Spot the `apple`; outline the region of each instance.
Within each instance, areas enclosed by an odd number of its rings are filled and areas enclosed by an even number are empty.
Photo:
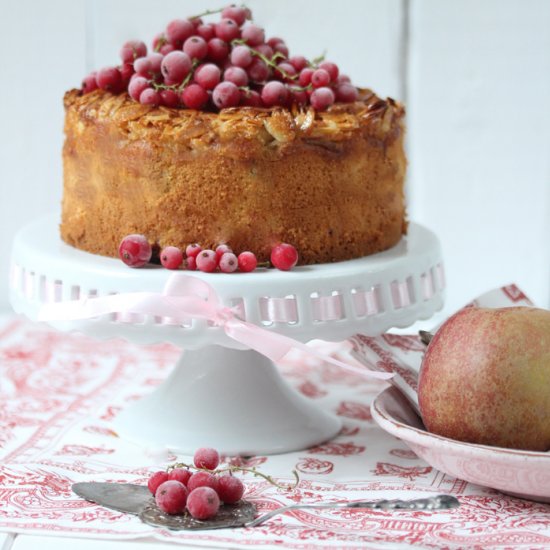
[[[519,449],[538,451],[550,451],[550,311],[531,307],[514,307],[490,309],[472,307],[463,309],[448,319],[435,334],[425,351],[419,375],[419,404],[422,418],[427,431],[460,441]]]

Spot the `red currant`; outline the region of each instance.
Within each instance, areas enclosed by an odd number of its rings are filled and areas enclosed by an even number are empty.
[[[189,19],[192,24],[193,24],[195,31],[197,31],[198,27],[205,25],[204,24],[203,20],[199,17],[192,17],[190,18]]]
[[[219,261],[224,253],[228,252],[232,252],[232,249],[226,244],[221,244],[217,246],[215,250],[218,261]]]
[[[217,23],[215,28],[216,36],[226,42],[231,42],[231,41],[240,37],[240,30],[238,26],[233,19],[225,18],[218,23]]]
[[[178,481],[184,485],[188,485],[187,484],[192,474],[188,469],[179,468],[175,468],[168,473],[168,479]]]
[[[119,246],[119,256],[125,264],[131,267],[141,267],[145,265],[150,261],[152,254],[152,248],[145,236],[137,234],[132,234],[123,238]]]
[[[178,106],[180,102],[178,94],[173,90],[169,89],[165,89],[160,91],[161,105],[172,108],[174,108]]]
[[[271,252],[271,263],[277,268],[284,271],[290,270],[297,264],[298,258],[298,253],[295,247],[290,244],[282,243],[273,248]]]
[[[202,250],[196,257],[196,266],[200,271],[207,272],[214,272],[218,265],[216,253],[212,250]]]
[[[314,72],[314,70],[308,67],[302,69],[299,75],[299,77],[298,82],[301,87],[307,87],[311,82],[312,76]]]
[[[229,55],[229,45],[224,41],[219,38],[215,37],[208,41],[208,59],[217,63],[224,61]]]
[[[187,108],[192,109],[198,110],[202,108],[208,102],[209,98],[207,91],[201,86],[198,84],[194,83],[185,87],[181,95],[182,101]]]
[[[211,488],[217,491],[218,485],[218,478],[213,474],[209,472],[203,471],[199,471],[192,474],[187,483],[187,486],[190,491],[198,487],[202,487],[206,486]]]
[[[289,59],[289,63],[293,65],[293,66],[298,72],[303,70],[304,68],[308,67],[308,62],[306,58],[302,56],[294,56]]]
[[[148,488],[152,495],[155,495],[158,487],[163,483],[169,479],[169,474],[164,471],[157,471],[150,476],[147,484]]]
[[[161,97],[159,92],[151,88],[147,88],[142,91],[139,98],[139,102],[144,105],[158,106],[161,102]]]
[[[136,59],[140,57],[144,57],[147,53],[147,49],[146,45],[141,41],[133,40],[125,43],[123,45],[120,52],[120,56],[123,63],[133,63]]]
[[[286,86],[282,83],[278,81],[270,81],[265,84],[261,92],[261,97],[262,101],[267,107],[276,106],[282,106],[286,104],[288,97],[288,90]]]
[[[243,40],[249,45],[253,47],[265,43],[265,34],[263,29],[253,24],[250,24],[243,28],[241,35]]]
[[[206,41],[202,37],[198,36],[190,36],[185,42],[183,46],[183,50],[191,59],[196,60],[201,60],[207,55],[208,51],[208,45]]]
[[[227,504],[233,504],[239,501],[243,496],[245,488],[243,482],[239,479],[231,475],[224,475],[219,477],[218,482],[218,489],[217,491],[221,501]]]
[[[210,90],[216,87],[220,81],[221,77],[221,72],[220,68],[216,65],[212,63],[207,63],[198,66],[194,74],[194,79],[196,83],[206,90]]]
[[[133,66],[133,64],[127,63],[119,67],[120,75],[121,73],[122,86],[126,89],[128,85],[131,78],[135,73]]]
[[[273,37],[269,39],[266,42],[273,50],[277,44],[282,43],[284,44],[284,40],[281,38],[277,37]]]
[[[238,259],[238,264],[240,271],[245,272],[250,272],[255,270],[257,266],[257,259],[254,253],[246,251],[239,254]]]
[[[308,96],[306,91],[300,89],[292,88],[290,89],[291,97],[291,102],[295,103],[299,105],[306,105],[308,102]]]
[[[169,53],[162,59],[161,66],[161,71],[164,78],[178,84],[182,82],[184,78],[188,75],[192,67],[192,62],[190,57],[187,53],[180,51],[174,51]]]
[[[182,47],[183,42],[193,34],[195,29],[193,23],[188,20],[172,20],[168,25],[165,32],[167,40],[176,46]]]
[[[183,513],[186,506],[188,495],[188,490],[183,484],[175,480],[168,480],[161,484],[158,488],[155,495],[155,499],[158,506],[161,510],[169,514],[174,514]]]
[[[187,246],[185,252],[187,257],[195,257],[202,251],[202,247],[197,243],[195,243]]]
[[[198,468],[202,468],[206,469],[213,470],[219,465],[220,459],[219,453],[216,449],[210,448],[198,448],[194,454],[194,465]]]
[[[257,52],[261,54],[267,58],[271,60],[274,54],[274,52],[272,48],[267,44],[260,44],[254,48]]]
[[[161,263],[165,268],[173,270],[177,269],[181,266],[183,259],[183,255],[180,249],[176,247],[172,246],[167,247],[163,248],[160,254],[160,259]]]
[[[248,67],[251,63],[253,59],[253,55],[248,47],[243,45],[235,46],[231,52],[230,57],[231,63],[235,66],[239,67],[244,68]]]
[[[218,109],[228,108],[237,106],[239,104],[241,95],[237,86],[231,82],[226,81],[220,83],[214,88],[212,98],[214,103]]]
[[[150,83],[144,76],[134,75],[130,80],[128,87],[128,93],[135,101],[139,101],[139,98],[141,94],[146,88],[150,87]]]
[[[284,42],[285,41],[281,41],[272,46],[275,53],[277,53],[281,54],[283,58],[288,58],[289,52],[288,48]]]
[[[244,89],[241,92],[241,99],[240,103],[242,106],[253,107],[262,107],[262,102],[260,94],[256,90]]]
[[[238,266],[238,262],[237,257],[234,253],[230,252],[225,252],[221,257],[219,261],[219,266],[220,270],[224,273],[231,273],[237,270]]]
[[[115,67],[106,67],[99,70],[96,77],[96,81],[99,88],[116,93],[121,85],[122,79],[120,71]]]
[[[164,56],[165,56],[173,51],[176,51],[176,47],[172,44],[171,43],[167,43],[160,47],[159,53],[160,53]]]
[[[137,74],[149,78],[154,78],[161,73],[161,65],[164,58],[162,54],[154,52],[144,57],[138,58],[134,63],[134,68]]]
[[[199,487],[192,491],[191,491],[187,500],[187,509],[193,518],[201,520],[206,520],[215,516],[219,510],[220,504],[220,500],[217,492],[209,487]]]
[[[337,85],[336,90],[336,101],[347,103],[353,102],[357,100],[359,94],[357,88],[351,84],[346,82]]]
[[[215,37],[215,26],[212,24],[207,24],[205,25],[203,24],[196,27],[196,31],[198,35],[202,37],[204,40],[208,42],[210,40]]]
[[[89,93],[99,88],[98,87],[98,86],[96,78],[97,74],[96,72],[92,72],[92,73],[83,79],[82,84],[82,91],[84,94]]]
[[[245,87],[248,83],[248,75],[244,69],[240,67],[232,66],[225,70],[223,75],[224,81],[232,82],[239,87]]]
[[[326,70],[322,69],[318,69],[313,72],[311,78],[311,82],[314,88],[318,88],[326,86],[330,83],[330,75]]]
[[[251,81],[258,83],[263,83],[269,78],[270,74],[270,69],[266,63],[262,59],[258,58],[254,58],[251,64],[247,68],[247,72]]]
[[[335,82],[337,80],[339,73],[339,69],[337,65],[331,62],[325,61],[319,64],[319,69],[324,70],[329,74],[330,80],[331,82]]]
[[[330,88],[326,87],[315,88],[310,97],[310,102],[312,106],[315,110],[320,111],[324,110],[331,106],[335,102],[335,97],[334,93]]]
[[[239,26],[243,25],[247,18],[247,13],[246,8],[240,6],[236,6],[232,5],[233,6],[228,6],[222,10],[221,14],[222,18],[231,19]]]
[[[274,72],[274,77],[280,80],[292,82],[297,74],[297,72],[293,65],[287,62],[281,62],[277,67]]]

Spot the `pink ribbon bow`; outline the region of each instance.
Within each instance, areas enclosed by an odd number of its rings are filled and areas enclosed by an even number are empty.
[[[276,362],[282,359],[293,347],[344,369],[370,377],[387,380],[392,377],[392,373],[375,372],[353,366],[318,352],[313,348],[291,338],[247,322],[238,317],[236,309],[223,306],[213,287],[199,278],[181,274],[172,274],[168,280],[162,293],[142,292],[125,293],[43,305],[38,316],[38,321],[71,320],[81,320],[112,313],[129,313],[168,317],[180,322],[193,318],[207,320],[223,329],[228,336],[247,347],[256,351]]]

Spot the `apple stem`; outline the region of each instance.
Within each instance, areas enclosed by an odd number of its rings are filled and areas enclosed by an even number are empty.
[[[429,344],[432,339],[434,335],[431,333],[427,331],[421,330],[419,330],[419,335],[420,339],[426,346],[429,345]]]

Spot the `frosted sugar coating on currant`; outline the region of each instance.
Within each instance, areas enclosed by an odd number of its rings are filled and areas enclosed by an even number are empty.
[[[143,235],[135,234],[124,237],[119,246],[119,256],[125,264],[131,267],[142,267],[150,261],[152,256],[152,247],[146,238]]]
[[[81,87],[83,93],[91,93],[98,88],[115,94],[128,93],[132,99],[145,105],[207,110],[214,111],[234,107],[275,107],[310,106],[319,111],[327,109],[336,102],[349,103],[358,100],[358,89],[351,84],[349,77],[341,74],[337,65],[322,58],[310,60],[300,55],[289,56],[289,49],[283,40],[277,37],[267,38],[265,30],[258,24],[252,22],[252,13],[247,7],[231,5],[219,10],[212,10],[184,19],[176,19],[169,22],[165,29],[154,37],[151,51],[142,40],[129,40],[122,45],[120,52],[121,65],[102,68],[84,78]]]

